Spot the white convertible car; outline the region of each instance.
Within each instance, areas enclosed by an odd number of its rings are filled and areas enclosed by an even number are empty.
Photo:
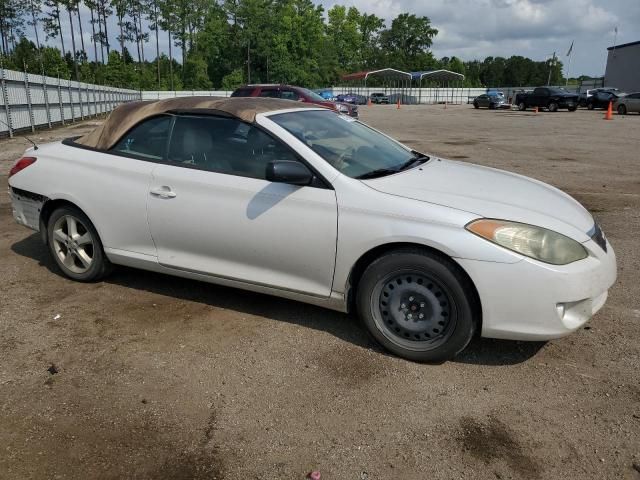
[[[31,149],[11,169],[9,182],[15,220],[39,232],[61,271],[73,280],[94,281],[106,274],[114,263],[281,296],[343,311],[356,311],[373,337],[394,354],[420,362],[449,359],[465,348],[476,331],[486,337],[541,341],[561,337],[581,327],[604,303],[617,274],[614,251],[588,211],[567,194],[541,182],[499,170],[424,155],[355,120],[318,107],[274,99],[195,97],[125,104],[114,111],[106,122],[88,135]]]

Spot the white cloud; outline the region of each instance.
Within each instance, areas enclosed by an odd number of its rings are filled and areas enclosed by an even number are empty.
[[[571,74],[603,75],[606,58],[606,48],[613,43],[613,28],[619,25],[618,43],[640,40],[640,1],[636,0],[432,0],[390,0],[375,2],[360,0],[334,1],[323,1],[327,9],[337,2],[356,6],[359,10],[377,14],[389,23],[399,13],[406,12],[428,16],[439,32],[434,41],[433,51],[436,56],[457,56],[466,60],[497,56],[521,55],[540,60],[547,58],[554,50],[562,61],[571,43],[575,40],[571,70]]]

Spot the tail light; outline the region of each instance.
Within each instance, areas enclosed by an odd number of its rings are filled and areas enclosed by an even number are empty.
[[[10,170],[8,177],[9,178],[24,169],[36,162],[37,158],[35,157],[22,157],[16,162]]]

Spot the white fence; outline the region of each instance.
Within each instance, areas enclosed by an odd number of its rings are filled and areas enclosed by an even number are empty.
[[[345,93],[355,93],[359,95],[366,96],[374,92],[383,92],[389,95],[390,101],[395,102],[399,99],[404,103],[421,104],[444,103],[467,103],[467,97],[472,95],[473,97],[486,92],[486,89],[480,88],[422,88],[390,89],[369,87],[365,88],[335,87],[325,89],[332,91],[335,96]],[[229,97],[233,91],[142,91],[142,100],[153,100],[177,97],[194,96],[212,96]]]
[[[9,70],[0,68],[0,136],[12,135],[18,131],[33,131],[37,128],[50,128],[55,125],[74,122],[109,112],[122,103],[140,99],[140,92],[73,81]]]
[[[444,103],[455,104],[462,104],[471,103],[474,98],[490,90],[502,91],[508,100],[512,100],[518,92],[533,90],[536,87],[517,87],[481,88],[416,88],[354,87],[330,87],[322,90],[329,91],[335,96],[349,93],[360,95],[363,103],[373,92],[382,92],[388,96],[391,103],[396,103],[399,99],[404,104],[440,104]],[[229,97],[233,91],[214,90],[210,91],[191,91],[142,91],[142,100],[154,100],[178,97],[193,96],[212,96]]]
[[[142,91],[142,100],[158,100],[177,97],[200,96],[208,96],[229,97],[233,91],[198,91],[187,90],[183,91]]]
[[[486,92],[486,88],[406,88],[402,89],[398,88],[354,87],[333,87],[322,90],[331,90],[334,96],[341,94],[352,93],[366,97],[375,92],[382,92],[388,95],[392,104],[399,100],[405,104],[423,104],[448,103],[468,103],[468,98],[474,98],[479,95]],[[229,97],[233,91],[142,91],[142,100],[153,100],[177,97],[194,96],[212,96]]]

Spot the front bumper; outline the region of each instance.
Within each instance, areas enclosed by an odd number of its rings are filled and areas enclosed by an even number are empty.
[[[616,281],[616,257],[609,243],[606,253],[592,239],[583,244],[590,254],[586,259],[563,266],[550,265],[526,258],[515,264],[509,264],[461,259],[456,259],[469,275],[477,288],[482,306],[483,322],[481,335],[485,337],[515,340],[548,340],[565,336],[583,326],[605,303],[609,289]]]

